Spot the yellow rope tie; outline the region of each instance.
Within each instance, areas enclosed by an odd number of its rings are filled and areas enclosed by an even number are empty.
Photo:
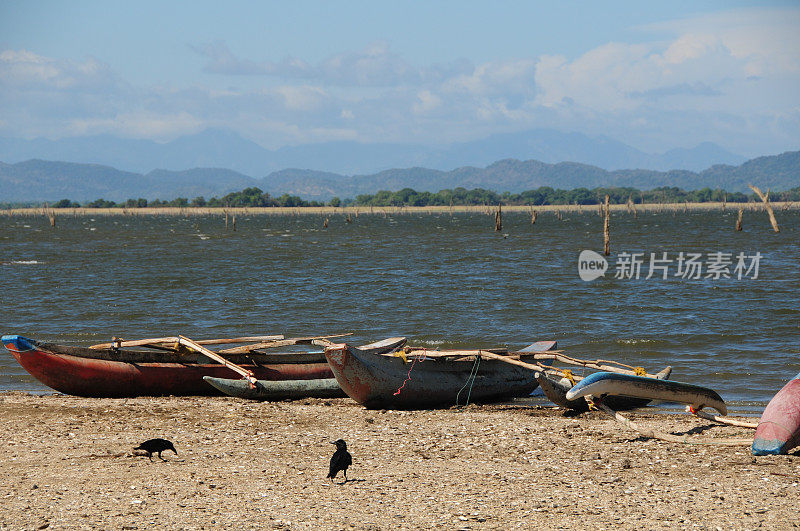
[[[194,352],[194,350],[185,345],[179,341],[175,343],[174,348],[177,354],[181,355],[185,355],[190,354]]]
[[[645,376],[647,375],[647,371],[642,367],[634,367],[634,374],[637,376]]]
[[[562,369],[561,371],[564,377],[565,377],[571,382],[572,386],[576,386],[576,380],[571,370],[569,369]]]
[[[412,352],[412,349],[407,346],[403,348],[396,351],[392,353],[393,356],[398,357],[402,359],[404,363],[408,363],[408,360],[406,355]]]

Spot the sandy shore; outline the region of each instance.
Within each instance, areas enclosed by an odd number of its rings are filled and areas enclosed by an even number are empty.
[[[265,528],[270,529],[392,529],[396,528],[495,529],[523,528],[736,529],[800,527],[800,454],[753,459],[748,447],[688,446],[643,439],[596,412],[569,418],[547,406],[471,406],[466,409],[410,412],[368,411],[348,399],[258,403],[225,398],[86,399],[55,395],[40,397],[17,393],[0,394],[2,494],[0,528],[215,529]],[[632,413],[631,417],[645,426],[679,434],[691,430],[706,437],[752,437],[752,430],[719,426],[687,416]],[[345,438],[354,459],[346,484],[332,484],[324,478],[334,448],[328,441]],[[154,436],[172,439],[180,455],[164,454],[168,463],[132,455],[134,445]]]
[[[58,217],[81,216],[154,215],[173,216],[212,215],[216,216],[281,215],[358,215],[375,214],[379,215],[461,213],[495,214],[496,205],[475,205],[471,206],[378,207],[362,206],[336,207],[270,207],[258,208],[254,207],[216,208],[201,207],[179,208],[175,207],[115,208],[78,208],[46,209]],[[707,202],[705,203],[668,203],[662,204],[648,203],[635,205],[637,212],[669,212],[725,210],[736,213],[740,207],[747,212],[764,211],[763,203],[735,203]],[[598,213],[599,205],[502,205],[504,212],[573,212]],[[0,214],[11,216],[48,216],[43,208],[0,209]],[[770,202],[776,212],[800,208],[800,202]],[[612,212],[634,212],[627,205],[623,204],[609,205]]]

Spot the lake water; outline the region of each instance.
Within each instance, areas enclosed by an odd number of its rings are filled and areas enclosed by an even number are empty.
[[[567,354],[577,357],[613,359],[655,371],[672,364],[673,379],[712,387],[742,411],[760,409],[800,368],[800,211],[778,211],[782,232],[773,234],[764,212],[745,212],[743,232],[734,232],[736,211],[639,213],[638,217],[615,212],[611,220],[612,255],[605,276],[586,283],[578,275],[578,255],[584,249],[602,250],[602,221],[593,207],[581,213],[541,213],[533,226],[527,213],[504,213],[502,233],[494,232],[494,218],[483,214],[361,214],[348,224],[341,215],[331,215],[328,230],[321,215],[274,216],[268,215],[239,216],[236,232],[226,230],[222,217],[138,216],[59,217],[54,229],[44,217],[0,217],[0,285],[5,301],[0,332],[67,344],[93,344],[113,337],[136,338],[181,334],[196,338],[280,333],[294,335],[354,332],[356,340],[369,341],[396,335],[407,335],[413,344],[435,348],[508,346],[517,349],[535,340],[556,339]],[[5,350],[0,355],[0,389],[47,390],[26,374]],[[679,253],[701,253],[702,279],[676,276]],[[645,253],[639,278],[613,278],[625,260],[621,253]],[[705,278],[712,253],[732,253],[715,261],[733,278]],[[667,280],[661,278],[662,270],[647,280],[650,252],[666,259]],[[760,252],[758,277],[752,269],[737,279],[737,254],[743,253],[749,267]]]

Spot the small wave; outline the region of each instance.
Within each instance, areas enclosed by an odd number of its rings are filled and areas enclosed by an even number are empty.
[[[44,263],[36,260],[13,260],[9,262],[10,264],[21,265],[32,265],[40,264]]]
[[[614,342],[621,344],[631,344],[633,345],[640,344],[657,343],[663,340],[647,339],[619,339]]]

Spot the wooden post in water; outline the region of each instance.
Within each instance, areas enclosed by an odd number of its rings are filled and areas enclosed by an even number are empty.
[[[536,223],[537,217],[538,214],[536,210],[532,210],[531,215],[531,224],[533,225]]]
[[[739,208],[738,213],[735,229],[737,231],[742,231],[742,224],[743,212],[743,208]]]
[[[346,219],[345,218],[346,223],[352,223],[352,218],[350,213],[348,213]]]
[[[610,200],[609,195],[605,195],[604,210],[604,255],[609,257],[610,253],[610,211],[609,202]]]
[[[232,230],[235,231],[237,230],[236,221],[236,216],[234,213],[232,216]]]
[[[769,195],[770,191],[768,190],[766,194],[765,194],[757,187],[753,185],[748,185],[761,199],[768,214],[771,224],[773,228],[776,233],[780,232],[780,230],[772,208],[769,202]]]
[[[501,231],[502,229],[502,209],[501,202],[500,204],[499,202],[497,211],[495,213],[495,231]]]
[[[634,202],[632,198],[632,194],[628,197],[627,206],[629,212],[633,213],[635,219],[639,218],[638,217],[638,213]]]
[[[323,228],[326,229],[328,228],[329,219],[326,217],[323,223]]]
[[[727,197],[727,193],[725,193],[723,198],[722,207],[723,213],[726,209]]]
[[[227,208],[225,211],[224,209],[225,217],[225,229],[227,232],[228,228],[228,213]]]

